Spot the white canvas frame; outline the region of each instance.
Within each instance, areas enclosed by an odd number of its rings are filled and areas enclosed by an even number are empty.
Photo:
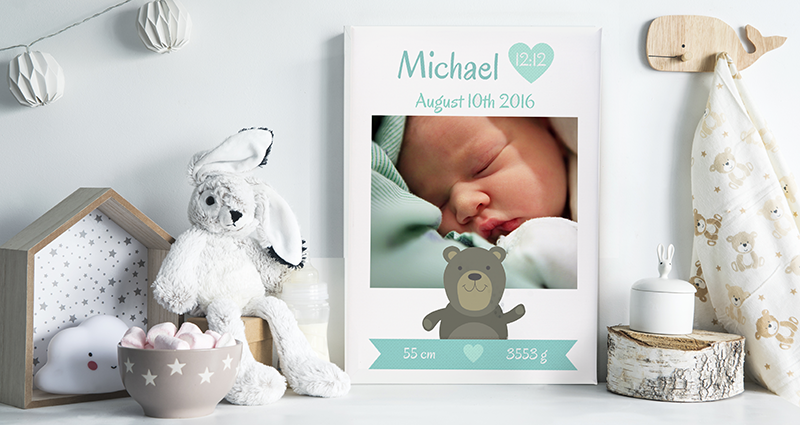
[[[598,172],[600,28],[518,28],[350,27],[345,30],[345,210],[345,369],[355,383],[596,383],[597,318]],[[540,360],[537,344],[556,341],[567,342],[566,360],[575,367],[556,370],[503,368],[495,369],[445,368],[373,369],[381,352],[371,340],[384,339],[411,343],[395,348],[393,356],[421,356],[430,352],[423,347],[415,347],[413,341],[438,339],[436,332],[425,332],[420,324],[425,314],[443,306],[447,301],[443,290],[370,288],[370,161],[371,119],[373,115],[437,115],[578,117],[578,197],[578,288],[574,290],[507,289],[502,300],[507,307],[523,301],[529,314],[537,319],[526,324],[524,332],[517,331],[515,339],[526,342],[508,352],[513,357]],[[417,78],[398,78],[398,64],[404,50],[413,58],[419,50],[447,58],[454,51],[465,60],[490,57],[498,77],[486,72],[487,79]],[[491,94],[495,100],[518,93],[535,101],[532,108],[501,108],[496,102],[493,107],[475,108],[459,107],[434,111],[414,107],[419,95],[454,97],[477,92]],[[553,62],[537,80],[529,82],[511,66],[506,51],[517,42],[549,44],[555,53]],[[465,353],[478,342],[463,340]]]

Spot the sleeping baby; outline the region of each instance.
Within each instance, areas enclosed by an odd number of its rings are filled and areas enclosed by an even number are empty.
[[[504,264],[508,277],[507,288],[575,288],[577,223],[572,219],[576,210],[575,186],[576,166],[575,120],[520,117],[477,117],[415,116],[411,117],[376,117],[372,151],[372,248],[371,287],[440,287],[443,267],[441,253],[446,245],[490,247],[493,243],[503,247],[509,254]]]

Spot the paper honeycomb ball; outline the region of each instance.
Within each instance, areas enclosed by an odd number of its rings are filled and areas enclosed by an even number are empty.
[[[168,53],[179,49],[188,43],[192,25],[191,19],[183,5],[175,0],[156,0],[145,4],[140,8],[136,22],[137,31],[142,41],[149,50],[159,53]]]
[[[36,51],[31,51],[19,55],[10,61],[8,69],[8,81],[10,90],[20,104],[31,107],[35,107],[51,103],[61,98],[64,92],[65,80],[63,70],[53,56],[47,53]]]

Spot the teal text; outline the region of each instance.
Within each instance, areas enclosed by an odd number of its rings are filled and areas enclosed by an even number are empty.
[[[464,63],[456,61],[456,52],[451,52],[449,61],[440,61],[436,59],[434,51],[430,51],[427,60],[423,51],[419,51],[412,63],[408,51],[404,51],[401,57],[398,73],[398,79],[402,79],[404,75],[409,79],[417,75],[421,78],[436,79],[476,80],[479,78],[483,80],[497,80],[498,76],[498,54],[495,53],[492,61],[486,62],[479,64],[471,61]]]

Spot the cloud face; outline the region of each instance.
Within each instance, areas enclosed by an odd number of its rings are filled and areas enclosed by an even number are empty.
[[[113,316],[97,315],[87,319],[78,326],[60,331],[50,341],[47,354],[47,363],[34,375],[34,385],[44,391],[57,394],[90,394],[111,392],[125,390],[117,366],[117,345],[129,327],[125,323]]]

